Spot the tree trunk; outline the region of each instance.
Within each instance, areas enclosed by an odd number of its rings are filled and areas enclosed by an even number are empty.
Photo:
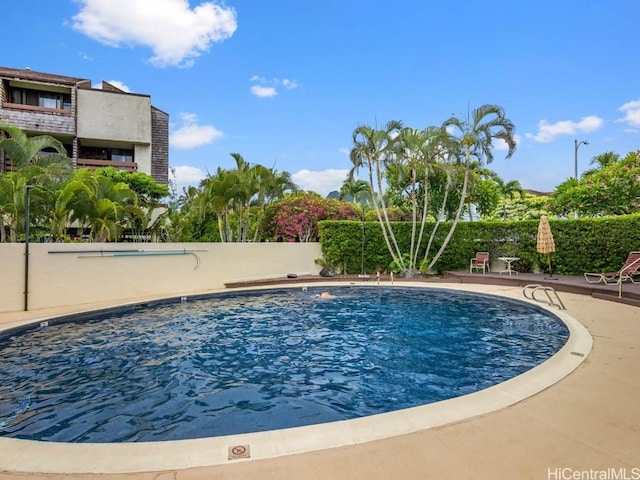
[[[465,202],[467,194],[468,185],[470,169],[470,147],[466,146],[466,152],[465,173],[462,192],[458,208],[453,222],[440,248],[430,263],[428,269],[432,268],[444,251],[450,240],[456,228],[461,216]]]

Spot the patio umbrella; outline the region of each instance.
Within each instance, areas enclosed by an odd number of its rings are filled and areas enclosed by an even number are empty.
[[[548,259],[549,273],[550,277],[553,278],[551,262],[551,254],[556,251],[553,235],[546,215],[542,215],[539,223],[537,237],[537,252],[544,254],[547,254]]]

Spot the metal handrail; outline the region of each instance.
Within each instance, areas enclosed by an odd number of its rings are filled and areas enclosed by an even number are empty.
[[[182,255],[190,255],[194,257],[196,261],[194,269],[198,269],[201,263],[200,258],[196,252],[207,252],[209,249],[176,249],[174,250],[94,250],[58,251],[49,251],[49,253],[80,253],[77,258],[88,258],[123,257],[161,256]],[[87,255],[83,255],[83,253],[90,253]]]
[[[545,286],[540,284],[528,284],[523,289],[523,294],[527,299],[533,300],[537,302],[546,304],[557,307],[562,310],[567,310],[554,288],[549,286]],[[538,298],[534,295],[539,291],[543,291],[547,295],[547,300]],[[556,298],[554,299],[551,294]]]

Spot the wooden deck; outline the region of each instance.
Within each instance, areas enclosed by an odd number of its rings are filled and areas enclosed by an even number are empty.
[[[624,282],[621,289],[621,296],[619,296],[619,286],[615,284],[607,285],[603,283],[587,283],[583,276],[555,275],[551,278],[546,274],[515,273],[511,275],[496,273],[471,273],[464,271],[456,271],[454,272],[446,272],[441,276],[426,276],[410,279],[394,278],[394,282],[401,283],[407,281],[433,283],[464,283],[515,286],[525,287],[532,284],[553,287],[555,291],[579,294],[640,307],[640,283]],[[259,279],[225,283],[226,288],[233,288],[257,286],[323,282],[339,281],[366,282],[373,283],[377,281],[376,275],[337,275],[333,277],[323,277],[315,275],[305,275],[292,278],[285,276],[279,278]],[[390,276],[385,275],[380,278],[386,282],[390,281]]]

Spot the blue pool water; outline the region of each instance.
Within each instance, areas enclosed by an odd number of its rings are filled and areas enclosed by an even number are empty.
[[[435,289],[371,287],[332,288],[333,299],[316,298],[319,289],[283,289],[249,293],[234,293],[183,302],[167,302],[76,319],[0,336],[0,435],[17,438],[70,442],[118,442],[175,440],[260,431],[349,419],[425,404],[478,391],[529,370],[555,353],[568,339],[568,330],[556,317],[529,304],[486,296]]]

